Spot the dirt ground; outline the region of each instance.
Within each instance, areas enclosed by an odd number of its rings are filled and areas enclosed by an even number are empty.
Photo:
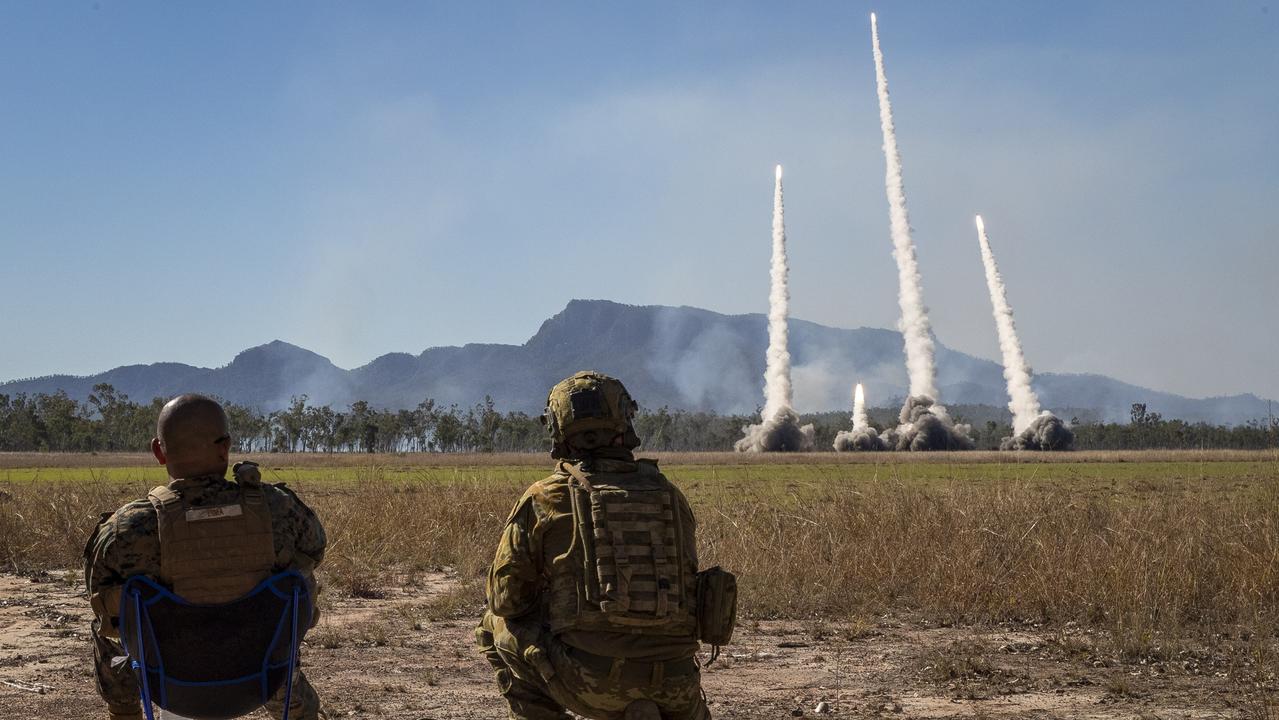
[[[851,623],[747,622],[717,662],[704,671],[704,685],[716,718],[785,718],[805,716],[956,718],[1274,718],[1273,709],[1234,679],[1237,662],[1189,648],[1128,660],[1105,656],[1089,632],[1072,628],[1041,629],[1034,626],[942,627],[890,616]],[[486,664],[473,649],[474,603],[446,571],[419,576],[379,598],[327,598],[323,617],[304,648],[304,665],[332,717],[429,719],[504,718],[506,713]],[[74,573],[30,577],[0,574],[0,718],[103,718],[106,712],[93,688],[87,630],[90,612]]]

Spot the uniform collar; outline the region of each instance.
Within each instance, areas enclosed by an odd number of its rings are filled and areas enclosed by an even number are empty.
[[[214,483],[220,483],[225,482],[225,476],[214,473],[200,476],[195,476],[187,478],[173,479],[169,484],[169,488],[176,492],[198,488],[202,488]]]

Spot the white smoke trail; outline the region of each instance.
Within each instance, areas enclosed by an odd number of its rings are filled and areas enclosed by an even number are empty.
[[[1017,334],[1013,312],[1007,300],[1004,283],[991,249],[983,220],[979,214],[976,219],[980,247],[994,318],[996,324],[1010,402],[1008,406],[1013,415],[1014,436],[1028,429],[1040,413],[1040,401],[1031,386],[1031,370],[1027,364]]]
[[[863,385],[859,383],[855,385],[854,396],[853,429],[854,432],[863,431],[869,427],[869,420],[865,405],[865,401]]]
[[[759,424],[743,427],[743,436],[734,446],[739,451],[751,452],[780,451],[807,451],[812,449],[815,430],[812,425],[800,426],[798,414],[792,409],[791,359],[788,347],[788,312],[789,296],[787,283],[788,267],[786,247],[782,177],[782,167],[778,165],[775,172],[775,186],[772,231],[772,253],[770,269],[769,345],[766,353],[765,384],[765,403]]]
[[[871,14],[873,50],[886,166],[886,193],[890,208],[890,231],[894,246],[893,254],[899,270],[899,303],[901,311],[899,327],[904,337],[910,396],[926,396],[934,400],[938,399],[933,343],[930,324],[923,298],[921,280],[910,225],[902,177],[902,165],[897,143],[888,87],[879,39],[876,16]]]
[[[772,226],[772,253],[770,270],[769,331],[769,343],[766,356],[765,385],[765,404],[761,419],[771,420],[784,410],[791,408],[793,394],[791,382],[791,359],[788,347],[788,315],[789,311],[788,268],[784,215],[782,168],[779,164],[775,172],[775,187]]]

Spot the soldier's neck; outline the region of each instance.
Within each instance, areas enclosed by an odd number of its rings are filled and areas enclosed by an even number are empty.
[[[172,478],[168,486],[174,490],[180,490],[186,487],[211,481],[225,480],[225,473],[209,472],[210,473],[196,474],[181,478]]]
[[[603,460],[627,462],[634,462],[634,455],[631,449],[620,447],[605,447],[592,450],[589,452],[580,453],[578,457],[574,458],[573,462],[579,462],[589,466],[594,461]]]

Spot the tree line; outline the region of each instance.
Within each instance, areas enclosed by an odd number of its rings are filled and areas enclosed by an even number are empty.
[[[490,397],[473,406],[441,405],[429,397],[412,409],[380,410],[361,400],[343,409],[311,404],[306,395],[294,397],[287,408],[265,413],[244,405],[224,401],[236,450],[241,453],[276,452],[481,452],[538,452],[550,449],[546,433],[536,415],[498,410]],[[139,404],[108,384],[98,384],[83,403],[64,393],[0,395],[0,451],[47,452],[122,452],[146,450],[154,433],[155,422],[165,398]],[[1142,404],[1134,404],[1128,424],[1072,420],[1077,449],[1264,449],[1279,445],[1279,421],[1250,419],[1233,427],[1165,419]],[[640,412],[634,423],[645,449],[652,451],[727,451],[741,435],[741,427],[756,420],[757,415],[692,412],[664,407]],[[959,422],[971,422],[978,449],[997,449],[1001,438],[1012,434],[1006,411],[995,407],[956,405],[950,410]],[[814,424],[817,449],[830,449],[836,433],[850,426],[847,412],[828,412],[802,416],[802,422]],[[872,411],[872,425],[882,431],[895,422],[891,409]]]

